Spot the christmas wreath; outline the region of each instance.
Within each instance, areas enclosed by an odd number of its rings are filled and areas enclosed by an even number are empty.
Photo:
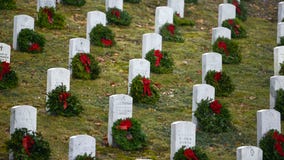
[[[75,160],[95,160],[97,159],[90,154],[88,155],[86,152],[84,155],[80,155],[76,156]]]
[[[62,85],[60,85],[50,92],[48,94],[48,99],[46,103],[47,112],[52,114],[55,115],[60,115],[68,117],[71,116],[76,116],[80,114],[83,110],[82,106],[80,102],[77,97],[72,94],[68,91],[66,91],[66,86]]]
[[[140,123],[135,119],[133,118],[128,118],[124,119],[119,119],[115,122],[114,123],[112,129],[112,133],[114,144],[118,146],[121,149],[126,151],[130,151],[137,150],[141,149],[147,145],[146,142],[146,135],[142,132]]]
[[[56,13],[54,8],[52,7],[43,7],[45,8],[40,8],[38,15],[38,21],[37,19],[36,24],[40,27],[44,27],[50,29],[61,29],[65,27],[66,26],[65,17],[63,15]]]
[[[187,148],[184,146],[182,146],[174,155],[173,160],[209,160],[209,159],[206,154],[207,153],[205,153],[200,149],[202,148],[196,147],[191,147]]]
[[[281,69],[280,67],[279,74],[280,75],[284,75],[284,62],[280,63]]]
[[[280,43],[278,43],[278,46],[283,46],[284,44],[284,36],[280,37]]]
[[[247,10],[244,2],[242,1],[239,2],[238,0],[228,0],[229,3],[233,4],[236,8],[236,14],[237,18],[243,21],[246,21],[247,17]]]
[[[194,26],[195,24],[193,21],[183,18],[182,19],[178,13],[174,13],[173,20],[175,25],[180,26]]]
[[[0,8],[0,10],[3,10],[8,9],[6,10],[15,9],[16,8],[16,4],[15,0],[0,0],[0,5],[1,3]]]
[[[185,3],[192,3],[197,4],[198,2],[198,0],[185,0]]]
[[[67,5],[71,5],[80,7],[84,5],[86,2],[85,0],[61,0],[61,3],[65,5],[66,4]]]
[[[120,10],[121,9],[115,8],[109,8],[106,14],[107,20],[109,24],[113,24],[125,26],[129,26],[131,22],[132,18],[129,14],[128,12]]]
[[[234,90],[235,88],[229,76],[224,72],[218,72],[214,70],[209,70],[206,75],[205,78],[206,84],[212,85],[215,89],[215,92],[216,96],[227,96],[231,94]]]
[[[142,1],[140,0],[126,0],[123,2],[134,3],[140,3]]]
[[[173,67],[174,63],[172,58],[168,53],[164,51],[156,50],[152,49],[154,50],[149,51],[146,55],[145,59],[146,59],[150,62],[150,66],[151,72],[156,73],[162,73],[160,74],[167,73],[172,73],[173,69]]]
[[[217,100],[212,101],[211,98],[209,101],[208,97],[206,100],[202,99],[200,103],[196,104],[198,105],[198,107],[194,114],[198,121],[198,125],[202,130],[206,132],[217,133],[226,132],[232,126],[231,121],[231,116],[228,109]]]
[[[50,150],[49,143],[45,141],[40,133],[33,132],[29,131],[25,128],[20,128],[22,129],[16,129],[14,133],[12,134],[11,135],[11,139],[5,143],[8,151],[12,151],[13,155],[13,158],[16,160],[49,160],[50,154]]]
[[[92,28],[92,29],[90,33],[89,32],[90,38],[90,43],[96,46],[107,47],[111,47],[116,44],[114,39],[115,35],[112,31],[112,30],[107,27],[102,25],[103,24],[99,24]]]
[[[283,151],[284,143],[284,135],[278,132],[277,130],[272,129],[268,131],[262,138],[259,143],[259,147],[262,149],[263,153],[263,160],[284,160],[284,149]]]
[[[72,67],[72,76],[73,78],[84,79],[94,79],[98,78],[100,71],[100,69],[98,63],[93,57],[91,54],[82,53],[78,53],[80,54],[77,54],[73,57],[71,65]]]
[[[132,96],[134,103],[154,104],[159,100],[160,96],[157,90],[153,85],[153,81],[152,83],[151,80],[141,76],[142,75],[137,75],[132,81],[130,92],[131,97]]]
[[[237,19],[228,19],[224,21],[223,20],[222,26],[227,28],[231,30],[231,37],[234,38],[243,38],[247,36],[246,30],[244,28],[241,24],[239,20]]]
[[[276,91],[276,96],[275,105],[274,109],[280,112],[281,116],[281,119],[284,120],[284,91],[282,88]]]
[[[184,40],[181,34],[177,28],[176,25],[167,23],[163,25],[160,29],[160,35],[161,35],[163,40],[167,41],[176,42],[184,42]]]
[[[236,64],[240,63],[242,58],[241,56],[239,47],[237,43],[227,38],[221,37],[219,37],[214,43],[212,47],[214,52],[220,53],[222,56],[222,63],[227,64]]]
[[[18,45],[19,50],[23,52],[35,53],[39,53],[43,52],[46,39],[42,36],[44,35],[39,34],[31,29],[22,29],[19,34],[17,39]]]
[[[15,71],[11,70],[10,63],[5,62],[1,62],[0,60],[0,90],[11,88],[13,88],[17,86],[18,84],[18,78]]]

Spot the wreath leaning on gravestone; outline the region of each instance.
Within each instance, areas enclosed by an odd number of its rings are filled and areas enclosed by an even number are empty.
[[[98,78],[100,71],[100,69],[98,63],[93,57],[91,54],[82,53],[78,53],[73,57],[71,65],[72,67],[72,76],[73,78],[84,79],[88,79],[86,80],[93,79],[91,80]]]
[[[0,90],[12,88],[16,87],[18,84],[18,78],[15,71],[11,70],[10,63],[5,62],[1,62],[0,60]]]
[[[132,81],[130,92],[131,97],[133,98],[133,102],[136,103],[150,104],[154,104],[159,100],[160,96],[157,90],[153,85],[153,81],[152,83],[151,80],[141,76],[142,75],[137,75]]]
[[[99,24],[92,28],[91,32],[89,33],[91,45],[92,44],[96,46],[106,47],[110,47],[114,46],[116,42],[115,41],[114,39],[115,35],[112,31],[112,30],[107,27],[102,25],[103,24]]]
[[[214,70],[209,70],[206,75],[205,78],[206,84],[208,84],[214,87],[215,88],[215,92],[216,96],[228,96],[233,92],[235,88],[229,76],[224,72],[218,72]]]
[[[43,139],[42,135],[39,133],[28,131],[27,128],[23,128],[19,129],[16,129],[14,133],[12,134],[11,135],[11,139],[6,142],[6,146],[8,151],[12,151],[13,155],[13,158],[16,160],[49,160],[50,154],[50,150],[49,143]]]
[[[34,53],[39,53],[43,52],[46,39],[45,40],[44,36],[36,32],[31,29],[22,29],[19,34],[17,40],[19,50],[23,52]]]
[[[276,96],[275,105],[274,109],[280,112],[281,116],[281,120],[284,120],[284,91],[282,88],[276,91]]]
[[[277,130],[271,129],[263,136],[259,143],[259,147],[262,149],[263,153],[263,160],[284,160],[284,149],[283,151],[284,143],[284,135],[278,132]]]
[[[131,22],[132,18],[129,14],[128,12],[120,10],[121,9],[115,8],[109,8],[106,14],[107,20],[107,21],[109,24],[113,24],[125,26],[129,26]]]
[[[142,131],[140,123],[135,119],[133,118],[128,118],[124,119],[119,119],[115,122],[114,123],[112,129],[112,133],[114,144],[118,146],[121,149],[127,151],[131,151],[138,150],[144,148],[147,144],[146,140],[146,136]]]
[[[16,4],[15,0],[0,0],[0,5],[1,3],[0,8],[0,10],[3,10],[8,9],[6,10],[15,9],[16,8]]]
[[[177,28],[176,25],[167,23],[163,25],[160,29],[160,34],[162,37],[162,38],[164,41],[179,42],[181,43],[184,42],[184,38],[182,36],[180,32]]]
[[[191,147],[187,148],[184,146],[182,146],[174,155],[173,160],[209,160],[208,156],[200,149],[202,148],[196,147]]]
[[[173,59],[168,53],[168,52],[157,50],[153,50],[155,49],[151,50],[146,54],[146,57],[144,58],[150,62],[150,68],[151,72],[160,74],[171,73],[173,72],[173,68],[174,64]]]
[[[240,2],[237,0],[228,0],[228,4],[229,3],[233,4],[236,8],[236,14],[237,18],[238,18],[243,21],[246,21],[247,17],[247,11],[244,1],[240,1]]]
[[[38,15],[38,21],[37,19],[36,24],[40,27],[44,27],[50,29],[62,29],[66,26],[65,17],[63,15],[56,13],[54,8],[52,7],[43,7],[45,8],[40,8]]]
[[[202,99],[200,103],[197,103],[198,107],[194,114],[198,121],[198,125],[202,130],[206,132],[217,133],[225,132],[229,130],[232,126],[231,121],[231,116],[228,109],[217,100],[208,99],[208,98],[206,99]]]
[[[67,5],[71,5],[80,7],[84,5],[86,2],[85,0],[61,0],[61,3],[65,5],[66,4]]]
[[[77,97],[72,94],[68,91],[66,91],[66,86],[64,85],[60,85],[50,92],[48,94],[48,99],[46,103],[47,112],[53,115],[60,115],[68,117],[72,116],[76,116],[80,114],[83,110],[83,108],[80,102]]]
[[[90,154],[88,155],[86,152],[84,155],[80,155],[76,156],[75,160],[98,160],[98,159],[94,157]]]
[[[241,56],[239,47],[237,43],[227,38],[221,37],[219,37],[214,43],[212,47],[214,52],[220,53],[222,56],[222,63],[227,64],[239,64],[241,62],[242,56]]]
[[[231,30],[231,37],[234,38],[243,38],[247,37],[247,35],[246,31],[239,20],[237,18],[235,19],[228,19],[224,21],[223,20],[222,26],[227,28]]]

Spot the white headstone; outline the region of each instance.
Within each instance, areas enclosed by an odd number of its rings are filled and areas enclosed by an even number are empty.
[[[196,126],[194,123],[187,121],[176,121],[171,124],[171,156],[170,154],[171,160],[172,160],[174,156],[175,153],[183,146],[187,147],[186,148],[190,147],[194,147],[196,144]]]
[[[220,4],[218,10],[218,27],[221,27],[224,20],[231,19],[235,19],[236,17],[236,8],[233,4],[227,3],[223,3],[225,4]]]
[[[56,6],[56,0],[37,0],[37,12],[41,9],[39,8],[49,7],[49,8],[53,7],[55,10]]]
[[[133,101],[132,97],[124,94],[117,94],[109,97],[109,106],[108,131],[108,142],[110,146],[113,144],[112,131],[112,129],[113,123],[119,119],[124,119],[133,117],[132,116],[132,105]]]
[[[31,17],[27,15],[16,15],[18,16],[14,16],[13,37],[13,49],[16,50],[17,50],[18,46],[17,48],[17,42],[18,34],[19,34],[21,30],[26,28],[34,30],[34,18]]]
[[[193,86],[193,90],[192,103],[192,122],[196,124],[196,125],[198,124],[197,119],[194,115],[194,114],[198,107],[197,103],[200,103],[202,99],[210,99],[214,100],[215,98],[215,88],[213,86],[206,84],[197,84]]]
[[[167,6],[173,9],[173,12],[178,14],[180,16],[178,17],[184,18],[184,0],[167,0]]]
[[[151,50],[153,49],[156,50],[160,50],[161,52],[162,48],[162,36],[160,34],[154,33],[146,33],[148,34],[143,34],[142,45],[142,58],[145,58],[147,53]]]
[[[89,39],[89,34],[92,30],[94,26],[95,27],[98,24],[103,24],[101,25],[106,26],[106,22],[107,22],[106,18],[106,14],[100,11],[92,11],[87,13],[87,22],[86,33],[86,37],[89,41],[90,37]]]
[[[261,148],[254,146],[242,146],[237,148],[237,154],[236,152],[237,158],[237,160],[262,160],[263,158],[263,152]]]
[[[72,58],[78,53],[90,53],[90,41],[86,39],[82,38],[73,38],[69,40],[69,61],[68,65],[71,72],[71,68]]]
[[[156,7],[155,14],[155,33],[159,33],[160,31],[160,26],[161,28],[164,24],[168,23],[172,24],[173,22],[173,9],[169,7],[165,6],[160,6],[162,7]]]
[[[282,1],[283,2],[279,2],[278,5],[278,23],[281,22],[284,17],[284,2]]]
[[[279,47],[275,47],[274,50],[274,75],[279,75],[279,70],[280,72],[281,67],[280,63],[284,63],[284,46],[277,46]]]
[[[273,109],[265,109],[261,110],[258,110],[257,113],[257,146],[259,146],[259,142],[261,139],[269,130],[274,129],[279,131],[280,133],[281,131],[281,119],[280,112],[277,111]]]
[[[284,76],[273,76],[271,77],[270,78],[270,107],[271,109],[275,107],[276,95],[276,91],[282,88],[283,90],[284,88]]]
[[[15,106],[11,108],[10,126],[10,134],[14,133],[15,129],[18,128],[18,129],[22,128],[26,128],[29,130],[36,132],[37,120],[37,109],[31,106],[27,105],[22,105],[20,106]]]
[[[215,71],[219,72],[222,71],[222,55],[218,53],[214,52],[208,52],[210,53],[206,53],[202,54],[202,83],[204,84],[206,83],[205,78],[206,75],[209,70]]]
[[[10,45],[4,44],[6,43],[0,43],[0,60],[1,62],[5,62],[10,63],[11,52],[11,48]]]
[[[214,27],[216,28],[212,28],[212,43],[213,45],[215,41],[220,37],[222,37],[226,38],[231,39],[231,30],[225,27]]]
[[[86,153],[87,155],[91,154],[92,157],[95,157],[96,153],[96,140],[94,137],[87,135],[77,135],[69,138],[69,153],[68,160],[75,160],[78,155],[83,155]]]
[[[47,94],[57,87],[61,85],[65,85],[66,86],[66,90],[69,91],[70,89],[70,71],[68,69],[62,68],[49,68],[47,72],[47,88],[46,92]]]
[[[116,8],[122,10],[123,10],[123,0],[105,0],[106,11],[108,11],[108,9],[112,8]]]
[[[150,62],[144,59],[133,59],[129,61],[129,67],[128,84],[128,94],[130,93],[130,89],[132,82],[133,79],[140,74],[143,77],[150,78]]]
[[[277,25],[277,44],[280,44],[281,40],[281,37],[284,37],[284,22],[279,22]]]

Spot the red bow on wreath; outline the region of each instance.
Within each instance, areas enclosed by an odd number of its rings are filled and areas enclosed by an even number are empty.
[[[214,74],[214,78],[215,82],[218,82],[221,78],[222,75],[221,72],[217,72]]]
[[[38,43],[32,43],[28,49],[30,51],[40,51],[40,47]]]
[[[174,35],[175,31],[175,26],[172,24],[171,24],[167,26],[168,31],[172,34],[170,35]]]
[[[225,53],[227,57],[229,54],[229,53],[227,49],[227,45],[226,42],[222,41],[219,41],[218,44],[218,48],[222,49]]]
[[[284,137],[281,133],[280,135],[277,131],[274,131],[273,138],[276,142],[274,146],[276,151],[277,151],[280,156],[284,156],[283,147],[282,149],[282,144],[284,141]]]
[[[0,65],[0,80],[2,80],[3,76],[8,73],[10,72],[10,68],[9,63],[5,62],[2,62]]]
[[[187,160],[198,160],[198,159],[193,151],[194,150],[192,150],[188,148],[189,149],[185,149],[184,152],[184,156],[185,156]]]
[[[232,4],[236,7],[236,10],[237,14],[241,15],[239,14],[241,14],[241,10],[239,4],[240,3],[236,0],[233,0]]]
[[[144,77],[142,80],[143,84],[143,96],[147,94],[148,96],[152,96],[151,89],[150,90],[150,85],[151,81],[148,79]]]
[[[130,119],[125,119],[126,120],[122,120],[120,123],[119,128],[121,130],[128,130],[130,127],[131,129],[132,123]]]
[[[111,13],[117,17],[119,20],[120,18],[120,11],[116,9],[114,11],[113,9]]]
[[[44,8],[43,11],[46,15],[47,13],[48,19],[48,21],[51,25],[53,22],[53,17],[52,19],[53,16],[51,10],[48,8]]]
[[[80,60],[81,62],[84,66],[87,73],[90,73],[90,60],[87,54],[83,53],[81,53],[80,56]]]
[[[29,155],[31,154],[30,151],[31,148],[35,142],[34,141],[29,135],[27,135],[23,137],[22,142],[23,147],[26,153]]]
[[[61,92],[63,93],[60,93],[59,97],[59,101],[64,104],[63,105],[64,111],[68,106],[68,102],[67,101],[68,97],[69,99],[70,93],[66,92]]]
[[[163,57],[163,54],[159,51],[161,50],[155,50],[154,53],[155,58],[156,56],[156,61],[155,65],[157,68],[160,64],[160,62]]]
[[[220,114],[222,106],[218,101],[219,100],[214,100],[214,101],[210,103],[210,107],[215,114]]]
[[[103,38],[102,37],[101,42],[104,46],[108,46],[107,47],[112,45],[112,40]]]

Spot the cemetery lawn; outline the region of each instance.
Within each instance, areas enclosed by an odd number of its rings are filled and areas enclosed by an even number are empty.
[[[42,133],[45,139],[50,143],[52,159],[57,160],[68,160],[68,149],[69,137],[78,134],[87,134],[96,138],[97,158],[105,160],[132,160],[136,158],[147,158],[155,160],[165,160],[170,158],[170,124],[175,121],[191,121],[192,91],[193,85],[201,83],[201,54],[212,51],[211,42],[211,29],[217,26],[218,6],[223,0],[204,0],[197,5],[185,4],[185,17],[194,21],[196,26],[182,26],[180,29],[185,39],[184,43],[163,42],[163,50],[172,54],[175,66],[173,73],[161,75],[151,73],[151,79],[160,85],[161,98],[155,106],[133,105],[133,117],[137,119],[142,123],[142,127],[148,137],[148,146],[142,151],[127,152],[106,145],[108,114],[108,104],[109,96],[113,94],[127,94],[128,68],[130,58],[141,58],[142,46],[142,34],[154,32],[154,22],[155,6],[166,6],[166,1],[144,0],[139,4],[124,3],[124,9],[134,17],[129,27],[121,27],[113,25],[108,25],[116,34],[117,45],[111,48],[103,48],[91,46],[91,54],[99,60],[102,71],[99,78],[95,80],[79,80],[71,79],[71,92],[76,95],[82,102],[84,109],[83,113],[78,117],[63,117],[49,116],[45,111],[45,98],[47,69],[54,67],[62,67],[67,68],[68,60],[69,39],[79,37],[86,38],[86,18],[87,12],[96,10],[105,11],[105,0],[99,0],[93,1],[87,0],[86,4],[80,8],[69,6],[58,5],[56,11],[66,16],[67,26],[64,30],[51,30],[35,27],[36,31],[44,35],[47,40],[44,54],[31,54],[11,51],[11,65],[18,75],[19,79],[19,86],[14,89],[0,91],[0,159],[8,159],[8,154],[3,143],[9,139],[10,108],[17,105],[30,105],[36,107],[38,111],[37,124],[37,131]],[[198,130],[196,134],[197,138],[196,144],[204,149],[210,159],[218,159],[231,160],[236,159],[236,148],[243,145],[256,145],[256,110],[269,109],[269,79],[273,74],[273,49],[276,45],[276,16],[270,22],[266,17],[259,17],[255,14],[250,14],[244,26],[248,34],[247,38],[235,40],[241,48],[242,62],[237,65],[223,65],[223,69],[231,78],[236,87],[235,91],[228,97],[217,97],[222,103],[226,103],[232,115],[234,128],[229,132],[218,134],[209,134]],[[36,2],[26,0],[17,2],[18,9],[0,11],[0,42],[13,45],[13,16],[21,14],[26,14],[36,18]],[[250,4],[251,9],[258,8],[254,4]],[[253,3],[257,1],[252,0],[246,3]],[[273,9],[274,17],[277,10]]]

